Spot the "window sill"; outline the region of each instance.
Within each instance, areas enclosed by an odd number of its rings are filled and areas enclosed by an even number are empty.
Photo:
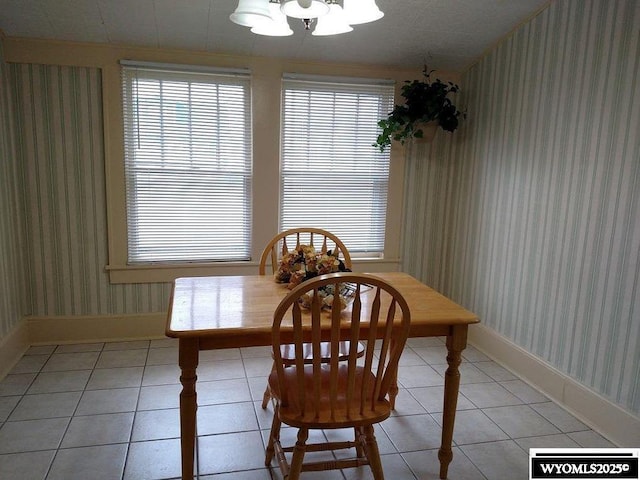
[[[110,283],[115,284],[138,283],[163,283],[170,282],[179,277],[208,276],[237,275],[249,275],[258,273],[258,262],[220,262],[218,263],[197,263],[175,264],[131,265],[119,266],[109,265],[105,267],[109,274]]]
[[[127,265],[123,266],[107,265],[105,268],[109,275],[110,284],[160,283],[170,282],[179,277],[208,276],[243,275],[258,275],[258,263],[251,261],[246,262],[233,262],[178,264],[144,265]],[[353,260],[353,270],[358,272],[397,271],[400,264],[400,259],[357,259]]]

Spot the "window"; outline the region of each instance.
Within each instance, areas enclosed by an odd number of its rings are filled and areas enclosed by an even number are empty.
[[[122,68],[128,251],[128,264],[225,261],[250,259],[251,219],[251,147],[250,78],[247,72],[214,71],[171,65],[159,65],[122,61]]]
[[[389,171],[389,149],[382,153],[372,145],[378,134],[377,122],[393,108],[393,83],[285,75],[283,82],[283,104],[280,227],[284,229],[305,226],[313,226],[326,229],[339,236],[355,256],[382,257],[384,245]]]

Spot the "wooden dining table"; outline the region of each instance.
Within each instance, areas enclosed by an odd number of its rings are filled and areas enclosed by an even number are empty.
[[[199,353],[202,350],[271,345],[271,329],[274,311],[279,303],[289,291],[285,285],[276,283],[272,276],[251,275],[237,276],[184,277],[176,279],[173,283],[165,335],[179,339],[179,364],[181,371],[180,415],[182,480],[193,479],[196,442],[196,415],[197,405],[196,384]],[[440,478],[445,479],[453,456],[451,449],[460,379],[459,368],[462,352],[466,346],[468,326],[479,321],[475,315],[406,273],[396,272],[371,273],[391,284],[405,297],[411,312],[410,337],[424,337],[439,336],[446,337],[448,367],[444,378],[443,418],[441,444],[438,454],[440,465]]]

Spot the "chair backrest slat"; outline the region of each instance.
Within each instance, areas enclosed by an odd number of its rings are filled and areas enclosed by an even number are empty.
[[[385,324],[384,335],[382,339],[382,343],[377,371],[377,376],[383,380],[384,370],[385,372],[384,365],[386,365],[387,359],[391,345],[392,324],[388,321],[394,318],[395,314],[395,299],[389,307]],[[372,399],[379,399],[382,383],[380,381],[376,386],[377,390],[373,392]]]
[[[293,338],[294,342],[295,362],[297,377],[297,382],[304,382],[304,373],[303,369],[304,365],[304,359],[303,330],[302,314],[300,305],[297,303],[293,305],[292,314],[292,322],[294,334]],[[304,407],[306,403],[306,389],[302,388],[297,390],[298,404]],[[283,363],[280,359],[277,363],[277,366],[283,368]]]
[[[320,369],[322,368],[322,351],[321,353],[322,331],[320,322],[311,322],[312,334],[312,340],[313,358],[312,362],[314,375],[314,380],[313,385],[314,389],[313,393],[314,409],[318,413],[318,403],[322,389],[320,373]],[[319,318],[321,315],[321,307],[322,301],[317,290],[314,290],[313,294],[313,298],[311,306],[311,314],[312,318]]]
[[[396,374],[400,355],[407,338],[410,319],[410,313],[405,300],[397,290],[386,282],[372,275],[342,272],[320,276],[302,283],[293,289],[282,301],[274,314],[273,337],[273,350],[278,379],[285,375],[280,350],[281,328],[289,328],[288,321],[283,324],[284,318],[291,318],[293,325],[293,337],[296,355],[297,400],[302,415],[309,419],[328,415],[332,419],[362,415],[374,409],[377,402],[384,399]],[[311,336],[313,382],[305,387],[302,342]],[[340,284],[350,283],[355,289],[353,300],[346,310],[341,311],[341,302],[339,296]],[[329,314],[324,308],[320,292],[329,286],[335,293]],[[350,340],[349,357],[346,362],[338,362],[339,340]],[[329,363],[321,363],[321,344],[322,340],[331,342]],[[302,308],[298,300],[310,290],[312,299],[310,309]],[[366,342],[363,366],[357,360],[357,342]],[[376,339],[382,340],[377,367],[373,368]],[[289,406],[289,400],[283,395],[281,406]],[[322,403],[321,398],[328,400]]]
[[[330,352],[329,368],[330,372],[329,379],[329,388],[330,392],[337,392],[338,388],[338,365],[340,334],[340,327],[341,321],[339,296],[335,294],[331,303],[331,319],[330,340],[330,344],[329,348]],[[330,403],[331,418],[334,418],[337,407],[337,397],[331,394]]]
[[[353,404],[354,395],[356,394],[356,368],[358,356],[358,348],[360,333],[361,297],[361,284],[357,283],[352,308],[350,335],[350,346],[348,362],[348,369],[346,395],[347,409],[347,416],[351,415],[351,408]]]
[[[372,305],[369,320],[369,334],[367,340],[367,348],[365,354],[365,371],[372,371],[373,367],[373,361],[374,347],[377,337],[377,333],[379,317],[381,289],[377,286],[375,292],[375,296]],[[375,387],[371,382],[369,378],[362,382],[360,410],[361,414],[369,406],[365,403],[367,398],[372,398],[370,393]]]

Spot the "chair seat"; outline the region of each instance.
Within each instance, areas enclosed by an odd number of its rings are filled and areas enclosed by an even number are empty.
[[[331,372],[328,365],[322,365],[320,371],[321,382],[319,396],[314,395],[313,365],[304,365],[304,391],[309,393],[304,400],[304,412],[297,395],[298,389],[297,371],[295,366],[284,369],[283,391],[280,391],[276,372],[272,372],[268,379],[272,395],[281,401],[279,413],[281,421],[293,427],[308,427],[321,424],[323,428],[342,428],[377,423],[389,417],[392,407],[387,399],[372,401],[372,392],[367,392],[365,404],[370,407],[359,412],[361,398],[363,379],[367,378],[372,389],[376,380],[375,375],[361,367],[357,367],[355,375],[356,381],[353,395],[348,402],[346,393],[347,389],[348,367],[344,365],[338,365],[336,390],[338,394],[332,407],[330,398]],[[288,401],[283,402],[283,395]]]
[[[293,344],[285,344],[280,346],[283,363],[286,366],[292,366],[295,362],[295,349]],[[338,357],[338,361],[342,361],[347,360],[349,356],[350,342],[348,341],[340,341],[339,344]],[[331,347],[329,342],[320,342],[320,355],[322,358],[322,363],[329,363],[331,355]],[[313,355],[312,352],[312,344],[306,342],[303,346],[304,363],[311,363]],[[358,341],[357,350],[357,357],[363,356],[365,352],[365,348],[363,344]]]

